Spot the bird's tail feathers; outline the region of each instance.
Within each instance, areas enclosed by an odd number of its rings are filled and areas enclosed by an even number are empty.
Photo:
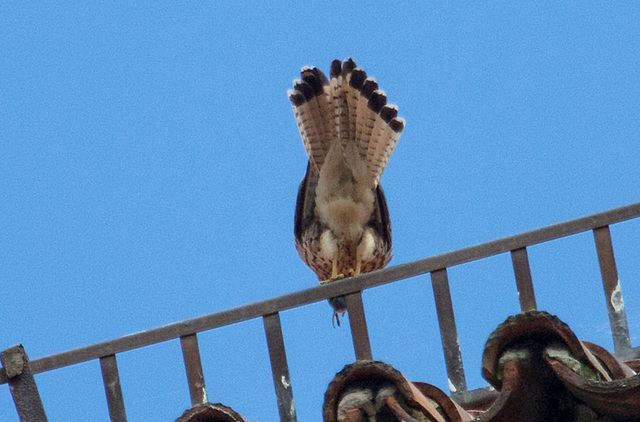
[[[405,120],[397,116],[398,112],[397,106],[387,104],[387,97],[384,91],[380,90],[375,79],[367,76],[366,72],[357,66],[354,60],[350,58],[343,62],[335,59],[331,65],[330,80],[316,67],[304,67],[301,72],[301,80],[294,81],[294,89],[288,92],[304,144],[312,166],[317,172],[321,169],[332,142],[337,141],[342,143],[343,151],[352,151],[348,144],[355,144],[361,160],[365,161],[369,176],[373,182],[377,183],[405,126]]]

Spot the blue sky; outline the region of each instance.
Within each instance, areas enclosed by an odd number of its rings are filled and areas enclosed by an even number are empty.
[[[383,177],[395,235],[393,265],[638,201],[640,197],[640,3],[602,2],[363,3],[229,2],[176,4],[86,3],[68,5],[21,2],[0,5],[0,288],[0,349],[22,342],[31,359],[313,286],[317,279],[298,257],[293,244],[293,209],[307,161],[286,92],[302,65],[317,65],[327,72],[332,59],[351,57],[378,81],[408,123]],[[374,358],[393,364],[410,378],[447,388],[447,384],[429,277],[423,276],[364,292]],[[530,258],[539,307],[559,315],[583,338],[612,348],[592,235],[587,233],[530,248]],[[278,417],[262,323],[260,318],[199,335],[209,399],[232,406],[249,420],[275,421]],[[335,373],[354,359],[348,328],[332,329],[330,305],[324,302],[284,312],[281,316],[299,421],[320,421],[323,393]],[[508,254],[449,269],[449,275],[469,387],[481,387],[480,362],[483,344],[494,327],[519,308]],[[178,340],[117,355],[129,421],[172,420],[190,405]],[[50,421],[109,420],[98,361],[40,374],[36,378]],[[611,227],[634,346],[640,334],[640,220]],[[18,420],[6,385],[0,387],[0,414],[9,422]]]

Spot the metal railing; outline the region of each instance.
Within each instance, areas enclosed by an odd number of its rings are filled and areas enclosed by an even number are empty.
[[[99,358],[111,421],[117,422],[127,421],[116,359],[118,353],[174,339],[180,338],[192,405],[204,403],[207,399],[197,336],[199,332],[255,318],[263,319],[281,421],[297,421],[279,312],[341,295],[346,297],[349,319],[356,359],[371,359],[371,349],[362,299],[362,290],[430,272],[448,376],[456,399],[460,402],[470,402],[486,394],[486,390],[467,391],[466,379],[459,344],[447,273],[449,267],[507,252],[511,255],[522,312],[537,309],[536,301],[527,252],[529,246],[587,231],[593,232],[616,355],[624,359],[640,356],[640,347],[632,347],[618,278],[609,226],[619,222],[640,217],[640,202],[633,204],[430,257],[234,308],[174,323],[107,341],[35,359],[29,362],[29,372],[38,373]],[[33,389],[11,389],[20,416],[20,403],[40,401],[34,382]],[[13,383],[5,368],[0,368],[0,384]]]

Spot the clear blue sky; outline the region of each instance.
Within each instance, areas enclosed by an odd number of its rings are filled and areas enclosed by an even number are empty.
[[[0,349],[22,342],[31,359],[316,285],[316,277],[298,257],[293,245],[293,209],[307,161],[285,92],[303,65],[316,65],[327,71],[332,59],[351,56],[379,82],[408,124],[383,177],[394,229],[394,265],[640,200],[640,4],[636,2],[487,2],[442,5],[422,2],[402,4],[355,2],[302,4],[284,1],[272,6],[258,1],[133,5],[128,2],[65,4],[19,2],[0,5]],[[447,387],[429,276],[364,292],[374,357],[391,363],[411,378]],[[531,248],[530,257],[539,307],[561,316],[581,337],[612,348],[592,235],[588,233]],[[249,420],[274,421],[278,418],[262,324],[259,319],[199,335],[209,399],[232,406]],[[323,394],[333,375],[354,358],[348,328],[332,329],[330,305],[323,302],[281,314],[299,421],[320,421]],[[450,269],[449,274],[470,388],[485,385],[479,374],[482,346],[494,327],[519,308],[508,254]],[[118,355],[126,408],[131,421],[172,420],[190,405],[178,340]],[[50,421],[109,419],[97,360],[36,376]],[[634,345],[640,334],[640,220],[611,228]],[[0,413],[3,421],[18,421],[7,386],[0,386]]]

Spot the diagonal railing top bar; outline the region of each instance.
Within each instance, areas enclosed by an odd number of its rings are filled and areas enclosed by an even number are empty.
[[[640,217],[640,202],[621,207],[491,241],[353,277],[237,307],[170,324],[141,332],[35,359],[30,362],[33,373],[38,373],[74,364],[181,337],[222,326],[260,317],[333,297],[361,291],[365,289],[438,270],[547,241],[594,229],[634,218]],[[0,368],[0,385],[8,381],[4,368]]]

